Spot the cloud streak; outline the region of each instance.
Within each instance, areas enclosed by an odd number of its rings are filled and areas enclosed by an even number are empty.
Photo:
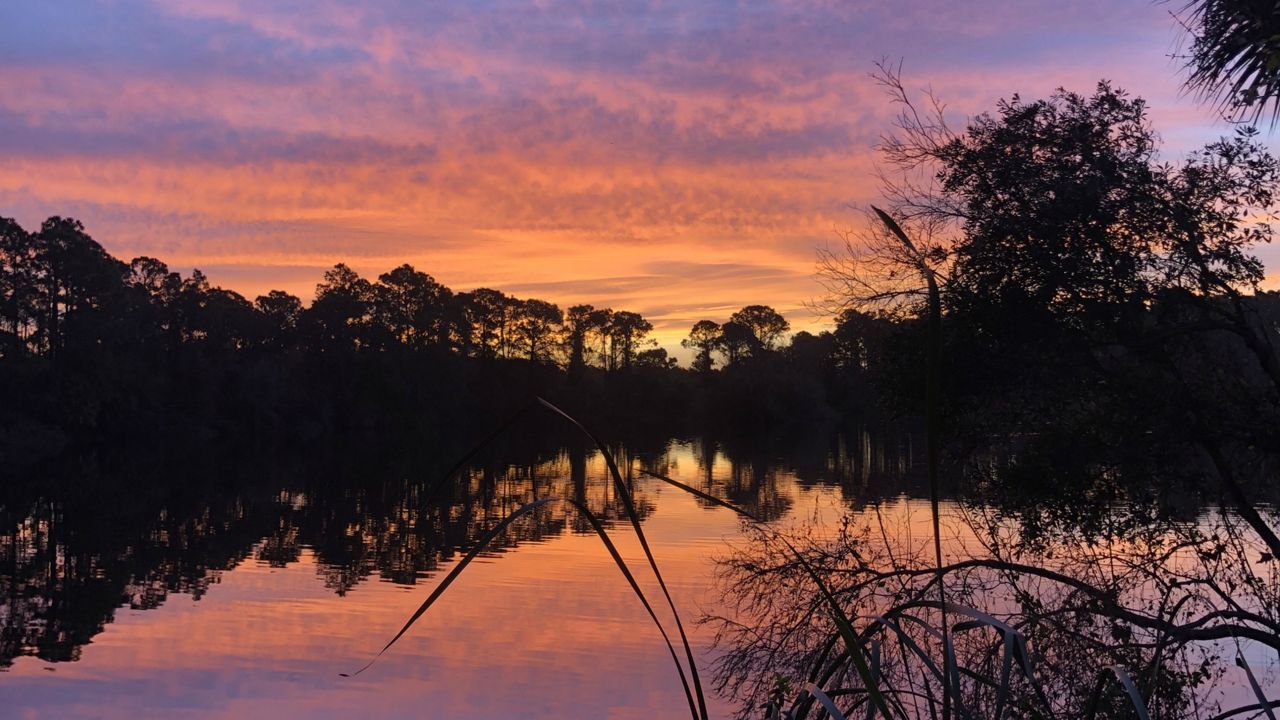
[[[594,2],[360,3],[325,0],[265,4],[239,0],[77,0],[0,6],[0,213],[33,225],[49,214],[77,215],[113,253],[159,255],[178,267],[203,266],[219,282],[251,295],[278,286],[309,296],[320,269],[340,259],[372,274],[407,260],[458,288],[488,285],[558,301],[625,307],[652,314],[669,345],[691,321],[759,301],[786,310],[798,329],[817,322],[803,306],[822,291],[812,277],[815,250],[861,217],[849,207],[875,199],[873,147],[894,113],[867,74],[878,57],[905,58],[910,82],[934,85],[959,122],[1015,92],[1041,97],[1060,85],[1086,90],[1104,76],[1148,99],[1174,156],[1225,130],[1179,93],[1168,9],[1145,2],[997,0],[978,6],[920,0],[892,4],[808,2]]]

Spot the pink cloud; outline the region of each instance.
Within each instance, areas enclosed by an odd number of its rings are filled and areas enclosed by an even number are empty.
[[[849,207],[875,199],[873,147],[895,112],[867,74],[879,57],[905,58],[908,83],[936,87],[959,123],[1017,91],[1036,98],[1061,85],[1087,92],[1103,76],[1151,100],[1153,118],[1174,157],[1225,129],[1179,92],[1171,21],[1162,5],[1009,1],[975,6],[920,0],[887,8],[819,2],[668,6],[662,3],[427,4],[410,2],[363,6],[327,1],[273,5],[236,0],[100,4],[85,0],[82,17],[22,17],[24,37],[0,35],[0,150],[0,212],[33,224],[46,214],[78,215],[114,253],[157,255],[180,267],[214,267],[213,279],[250,295],[278,284],[308,297],[321,267],[344,260],[371,274],[409,260],[456,287],[487,285],[541,292],[550,300],[627,307],[654,314],[667,341],[694,320],[759,301],[787,310],[799,326],[816,323],[803,306],[822,292],[812,275],[816,249],[862,217]],[[752,280],[709,268],[751,268]]]

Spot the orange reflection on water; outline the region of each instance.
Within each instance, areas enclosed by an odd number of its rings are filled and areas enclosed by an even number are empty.
[[[481,557],[404,637],[366,672],[354,678],[339,677],[360,668],[393,636],[449,568],[448,562],[411,586],[367,578],[337,592],[328,579],[333,571],[312,548],[304,547],[295,559],[275,565],[249,559],[221,572],[201,599],[175,593],[154,610],[120,609],[75,661],[52,664],[23,655],[0,680],[6,691],[5,712],[23,718],[250,717],[582,717],[645,718],[680,716],[686,707],[680,684],[660,637],[596,537],[575,530],[572,517],[555,516],[541,526],[520,530],[520,543]],[[644,527],[698,652],[705,687],[712,686],[711,629],[692,622],[702,614],[722,611],[725,599],[717,595],[715,555],[725,555],[744,527],[733,513],[627,471],[645,465],[740,504],[784,527],[815,524],[820,538],[853,505],[863,522],[891,544],[898,560],[913,556],[932,561],[932,524],[928,501],[893,488],[914,472],[910,443],[859,433],[809,465],[788,467],[764,453],[752,460],[731,460],[711,444],[678,444],[647,462],[618,454],[645,514]],[[499,516],[535,498],[574,497],[604,512],[617,501],[599,454],[561,453],[549,461],[513,468],[495,480],[468,474],[469,495],[489,493],[485,512]],[[944,553],[949,559],[984,555],[958,504],[943,503]],[[668,617],[629,525],[614,521],[609,531],[665,621]],[[420,523],[419,499],[410,495],[395,504],[393,523]],[[301,493],[281,493],[279,503],[297,512],[313,501]],[[737,709],[708,690],[715,717],[730,717]],[[1001,598],[993,595],[985,609],[998,611]]]
[[[359,668],[396,632],[439,579],[439,574],[411,588],[384,582],[362,582],[339,598],[324,582],[324,569],[309,548],[284,568],[250,560],[222,573],[201,600],[174,594],[156,610],[121,610],[75,662],[51,664],[21,656],[4,679],[9,710],[19,717],[403,717],[408,716],[653,718],[681,712],[686,703],[662,640],[595,535],[565,533],[478,560],[411,632],[364,674],[346,680],[338,675]],[[739,520],[729,511],[701,506],[690,496],[652,482],[637,481],[637,497],[655,508],[644,527],[700,654],[704,675],[709,673],[709,632],[691,621],[714,604],[712,555],[739,533]],[[546,497],[575,492],[560,462],[535,469],[542,477],[531,492]],[[592,507],[607,503],[613,493],[602,480],[604,467],[597,454],[589,463],[585,498]],[[616,523],[610,532],[626,560],[638,571],[644,558],[628,526]],[[697,465],[686,446],[669,458],[668,470],[676,475]],[[642,572],[636,572],[655,605],[661,606],[657,585]],[[728,716],[733,708],[716,701],[716,717]],[[512,486],[514,502],[530,489]]]

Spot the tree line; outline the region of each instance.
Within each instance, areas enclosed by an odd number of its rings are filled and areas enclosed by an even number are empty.
[[[933,504],[934,535],[966,540],[919,554],[914,523],[902,522],[893,541],[882,513],[845,516],[834,533],[761,531],[721,568],[727,592],[746,615],[713,622],[725,648],[715,680],[752,712],[803,716],[812,698],[787,711],[792,679],[822,677],[841,713],[872,715],[871,686],[887,699],[884,717],[1009,716],[1216,718],[1266,714],[1279,704],[1249,669],[1249,658],[1280,647],[1276,463],[1280,456],[1280,293],[1263,289],[1267,278],[1256,250],[1274,239],[1280,162],[1246,125],[1175,162],[1162,159],[1145,103],[1103,81],[1089,94],[1060,89],[1041,100],[1012,97],[952,130],[936,97],[916,107],[893,67],[882,66],[878,78],[902,111],[881,145],[884,198],[868,211],[868,231],[824,259],[822,272],[836,303],[928,323],[930,331],[909,346],[928,350],[892,358],[902,366],[929,364],[927,412],[931,436],[930,468],[967,500],[944,520]],[[1280,4],[1245,0],[1190,0],[1178,11],[1190,37],[1187,86],[1237,121],[1280,116]],[[841,633],[825,617],[834,596],[874,664],[870,677],[854,651],[835,653]],[[1026,685],[1010,684],[1014,653],[1000,654],[1017,639]],[[1254,693],[1220,693],[1222,686],[1246,687],[1238,668]],[[959,631],[980,626],[998,629],[996,636]]]
[[[54,216],[30,232],[12,218],[0,218],[0,393],[13,401],[0,408],[0,462],[56,451],[66,439],[111,434],[141,439],[161,428],[183,433],[189,443],[229,436],[257,443],[278,435],[295,436],[304,446],[322,436],[385,432],[392,426],[457,429],[460,414],[483,426],[534,393],[555,398],[589,418],[613,425],[645,421],[672,429],[688,421],[766,429],[777,425],[840,416],[850,407],[871,407],[872,363],[895,320],[852,310],[838,316],[832,331],[790,333],[787,319],[769,305],[750,304],[722,320],[697,321],[681,344],[693,352],[692,368],[683,368],[653,338],[654,324],[638,312],[581,304],[568,307],[485,288],[457,292],[408,263],[369,279],[342,263],[325,272],[310,303],[279,289],[251,299],[213,284],[198,268],[185,277],[157,258],[143,256],[125,263],[109,254],[76,219]]]
[[[275,289],[250,301],[237,292],[214,286],[198,268],[185,278],[158,259],[142,256],[125,263],[112,257],[73,218],[51,217],[36,232],[27,232],[13,219],[0,217],[0,321],[0,358],[23,354],[54,358],[68,352],[140,340],[171,345],[196,344],[221,350],[294,349],[318,352],[403,349],[415,351],[447,351],[467,357],[517,359],[579,367],[593,365],[610,370],[630,368],[633,364],[667,366],[672,359],[648,337],[654,326],[638,313],[578,304],[563,312],[556,304],[536,298],[520,299],[487,287],[458,293],[406,263],[369,281],[341,262],[325,272],[309,307],[293,294]]]
[[[653,324],[639,313],[578,303],[566,309],[539,298],[521,299],[489,287],[457,292],[407,263],[369,280],[341,262],[325,272],[309,306],[293,294],[275,289],[250,301],[237,292],[212,285],[198,268],[185,278],[157,258],[142,256],[125,263],[111,256],[76,219],[54,216],[29,233],[15,219],[0,217],[0,360],[24,354],[49,358],[119,343],[197,344],[220,350],[293,349],[316,352],[408,350],[452,353],[482,359],[518,359],[561,366],[574,375],[591,366],[611,372],[636,366],[669,368],[678,364],[651,336]],[[772,307],[756,304],[743,307],[722,324],[707,319],[695,323],[682,345],[695,351],[694,370],[710,371],[717,364],[730,365],[783,349],[790,323]]]

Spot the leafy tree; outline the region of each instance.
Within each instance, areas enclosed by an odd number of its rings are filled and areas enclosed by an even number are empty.
[[[243,350],[262,342],[266,324],[260,322],[263,318],[256,312],[252,303],[237,292],[213,286],[206,291],[197,320],[198,324],[196,329],[203,338],[208,347],[222,351]]]
[[[1280,6],[1271,0],[1189,0],[1178,19],[1190,35],[1191,44],[1186,66],[1188,74],[1186,87],[1204,99],[1213,103],[1231,117],[1256,122],[1270,108],[1274,122],[1280,115]]]
[[[414,349],[422,349],[430,345],[446,345],[449,340],[449,326],[446,320],[446,310],[452,293],[428,274],[418,271],[407,263],[379,276],[378,281],[373,287],[373,307],[377,320],[395,341]]]
[[[593,334],[601,334],[607,324],[609,316],[606,311],[601,311],[588,304],[571,306],[565,316],[565,342],[568,359],[568,372],[573,379],[580,377],[586,365],[590,339]]]
[[[152,302],[161,305],[169,305],[175,300],[181,288],[182,280],[179,274],[170,270],[166,263],[154,258],[144,256],[133,259],[130,263],[128,284],[145,291]]]
[[[538,299],[519,300],[515,307],[515,332],[521,353],[531,362],[544,362],[550,360],[554,337],[559,326],[563,321],[563,313],[557,305]]]
[[[884,355],[886,338],[891,331],[892,324],[889,319],[860,311],[849,307],[837,316],[835,329],[831,335],[835,345],[832,349],[834,361],[837,367],[858,372],[867,371],[885,361]]]
[[[154,258],[143,256],[130,261],[127,283],[133,297],[132,315],[148,327],[157,331],[156,338],[166,343],[171,350],[179,347],[182,342],[182,329],[177,315],[179,298],[184,284],[179,273],[170,270],[166,263]]]
[[[696,354],[692,365],[694,369],[700,372],[708,372],[713,368],[714,362],[712,354],[718,345],[721,332],[720,325],[710,320],[700,320],[693,325],[687,338],[681,341],[682,347],[695,350]]]
[[[1152,304],[1179,298],[1196,301],[1205,311],[1258,286],[1263,268],[1249,250],[1273,237],[1269,222],[1280,169],[1250,129],[1210,144],[1178,164],[1159,162],[1157,138],[1147,119],[1146,103],[1102,82],[1090,97],[1060,90],[1044,100],[1028,102],[1016,97],[1000,103],[996,114],[979,116],[961,133],[951,132],[940,113],[930,118],[915,109],[894,75],[881,78],[908,109],[899,119],[904,130],[884,143],[885,157],[908,177],[922,172],[934,181],[920,186],[908,180],[887,185],[891,211],[917,239],[913,257],[870,238],[864,254],[855,249],[846,264],[826,267],[848,278],[854,303],[878,304],[900,297],[919,297],[919,288],[904,284],[924,262],[941,280],[945,306],[953,316],[975,324],[974,333],[1017,333],[1020,337],[1064,331],[1101,341],[1146,322]]]
[[[789,330],[790,326],[783,316],[771,307],[762,305],[749,305],[731,315],[730,320],[749,329],[761,348],[767,351],[773,350],[783,334]]]
[[[191,276],[180,282],[171,307],[175,315],[178,334],[183,342],[188,342],[204,340],[205,335],[201,316],[211,290],[211,286],[207,278],[201,270],[193,269]]]
[[[626,311],[617,311],[612,313],[608,328],[612,355],[616,360],[613,366],[628,370],[634,360],[640,345],[644,338],[653,328],[652,324],[637,313]]]
[[[1272,238],[1271,205],[1280,180],[1280,167],[1249,131],[1212,143],[1177,166],[1155,162],[1156,138],[1145,118],[1145,104],[1101,83],[1092,98],[1059,91],[1047,101],[1004,103],[998,118],[984,117],[972,123],[965,135],[941,147],[939,176],[943,193],[962,208],[961,233],[951,249],[945,301],[952,311],[989,337],[1062,338],[1079,350],[1071,362],[1089,366],[1086,346],[1130,340],[1149,325],[1149,307],[1191,303],[1206,322],[1222,322],[1254,348],[1258,361],[1280,382],[1274,354],[1260,344],[1240,297],[1242,291],[1255,290],[1263,277],[1262,265],[1249,251]]]
[[[28,338],[33,331],[37,313],[36,301],[37,291],[34,273],[35,245],[31,236],[13,219],[0,217],[0,333],[5,333],[0,344],[0,355],[7,355],[25,348]]]
[[[254,302],[255,309],[263,315],[270,330],[269,342],[278,347],[291,347],[290,338],[296,333],[303,311],[302,302],[298,297],[281,290],[271,290],[265,295],[257,297]]]
[[[810,377],[820,377],[830,363],[834,352],[835,341],[832,333],[825,331],[815,335],[807,331],[801,331],[794,334],[789,345],[786,349],[787,357],[791,364],[805,372]]]
[[[466,293],[454,293],[446,287],[446,292],[443,299],[440,333],[440,344],[464,356],[472,356],[475,351],[475,328],[473,324],[469,306],[469,300]]]
[[[665,348],[659,347],[644,350],[637,353],[635,359],[634,363],[636,367],[643,367],[663,369],[669,369],[677,367],[678,363],[675,357],[670,357]]]
[[[516,301],[497,290],[486,288],[480,288],[468,293],[461,294],[459,298],[470,332],[468,345],[474,348],[477,355],[484,358],[508,357],[513,338],[511,321]]]
[[[348,266],[339,263],[325,273],[323,281],[317,285],[315,299],[304,315],[304,323],[307,327],[313,346],[317,348],[351,349],[370,345],[369,328],[374,297],[372,285]]]
[[[1280,166],[1249,129],[1210,144],[1179,162],[1161,162],[1144,103],[1102,82],[1089,97],[1061,90],[1034,103],[1015,97],[955,133],[940,115],[914,109],[896,77],[887,73],[881,78],[907,109],[899,116],[900,130],[883,144],[890,165],[904,171],[886,184],[890,213],[906,231],[871,235],[842,262],[826,266],[850,293],[843,299],[848,307],[892,309],[907,316],[919,310],[925,276],[939,279],[942,309],[944,395],[951,429],[975,443],[990,443],[1017,431],[1043,447],[1091,444],[1096,455],[1186,466],[1208,457],[1241,513],[1251,508],[1234,478],[1249,461],[1227,455],[1221,447],[1280,448],[1280,356],[1261,316],[1257,292],[1263,268],[1251,251],[1271,237]],[[1260,536],[1280,552],[1280,540],[1261,522],[1251,522]],[[1071,482],[1088,483],[1090,470],[1082,469]],[[898,373],[913,373],[912,363],[900,363]]]
[[[238,293],[211,285],[204,273],[196,269],[189,278],[181,283],[175,302],[177,320],[182,340],[189,344],[198,345],[207,351],[231,351],[244,349],[261,342],[266,330],[265,325],[252,304]]]
[[[99,321],[119,310],[126,271],[124,264],[113,258],[95,241],[85,233],[83,224],[77,220],[55,216],[45,220],[34,239],[35,250],[33,259],[37,312],[37,340],[48,353],[56,356],[71,343],[83,348],[102,341],[119,342],[120,338],[111,338],[105,323]]]
[[[720,326],[720,334],[717,340],[717,349],[725,355],[726,365],[732,366],[749,357],[754,348],[758,346],[759,340],[749,326],[731,320]]]
[[[593,352],[589,336],[586,342],[588,359],[594,354],[601,368],[610,369],[616,365],[611,346],[612,341],[611,329],[614,310],[607,308],[600,308],[592,311],[588,319],[590,325],[597,344]]]

